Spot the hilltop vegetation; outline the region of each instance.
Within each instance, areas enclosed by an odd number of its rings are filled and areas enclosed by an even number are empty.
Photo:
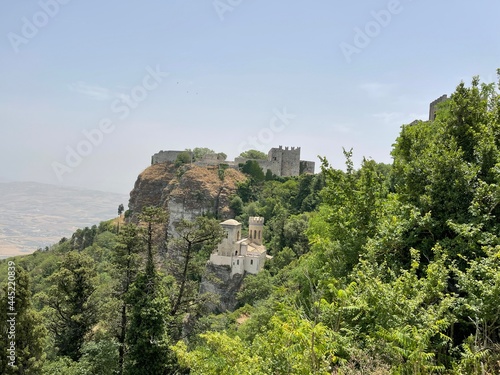
[[[48,250],[15,260],[21,291],[15,305],[24,306],[23,321],[39,333],[40,340],[25,340],[26,331],[19,331],[19,345],[25,345],[23,366],[32,369],[30,373],[67,374],[161,374],[499,374],[500,370],[500,100],[494,85],[484,85],[475,77],[470,87],[462,83],[440,109],[435,121],[403,126],[392,150],[392,166],[365,159],[358,169],[352,163],[352,151],[345,151],[346,171],[336,170],[323,158],[321,174],[287,178],[266,177],[247,164],[248,179],[240,184],[230,203],[237,220],[246,223],[249,215],[265,217],[265,242],[273,258],[262,273],[247,277],[238,295],[239,309],[216,315],[206,313],[204,305],[212,296],[197,293],[208,256],[223,234],[216,218],[200,217],[192,222],[182,221],[177,229],[180,236],[168,244],[166,253],[156,254],[165,241],[165,210],[146,206],[139,215],[139,225],[123,225],[118,233],[111,221],[78,233]],[[2,357],[0,371],[7,374],[11,371]],[[4,291],[0,303],[3,312],[8,301]],[[4,283],[8,263],[0,263]]]

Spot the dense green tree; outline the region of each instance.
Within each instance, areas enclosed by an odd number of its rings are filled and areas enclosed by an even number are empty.
[[[319,213],[310,222],[309,236],[316,249],[327,248],[335,252],[331,255],[336,259],[335,275],[347,275],[359,261],[359,256],[368,238],[374,235],[376,231],[376,227],[383,203],[388,194],[386,181],[387,177],[379,172],[377,165],[374,161],[364,159],[360,171],[355,171],[352,159],[352,151],[344,151],[346,158],[346,172],[331,168],[327,162],[323,159],[322,172],[325,176],[327,186],[321,192],[323,203],[319,209]]]
[[[257,183],[261,182],[265,180],[265,176],[263,171],[257,161],[253,160],[247,160],[241,167],[241,171],[246,174],[249,175],[254,182]]]
[[[149,272],[140,272],[132,286],[128,296],[128,302],[130,306],[130,325],[128,329],[126,339],[128,346],[128,351],[125,363],[125,374],[132,375],[158,375],[174,373],[175,361],[169,347],[169,341],[167,329],[169,324],[169,309],[170,303],[165,289],[160,277],[154,268],[152,272],[148,267]]]
[[[191,369],[190,373],[194,375],[201,374],[254,375],[262,375],[266,374],[262,369],[260,363],[262,359],[252,353],[249,347],[238,337],[230,337],[226,334],[217,332],[211,332],[201,335],[203,342],[195,351],[188,351],[188,347],[184,342],[180,341],[173,348],[182,365]]]
[[[116,277],[119,283],[115,292],[121,304],[120,311],[120,319],[118,326],[117,338],[119,347],[119,374],[123,373],[125,353],[126,336],[128,325],[128,294],[131,286],[135,280],[141,262],[140,253],[142,249],[143,242],[142,242],[138,232],[138,228],[134,225],[129,224],[123,227],[120,233],[118,243],[115,248],[113,262],[116,268]]]
[[[82,346],[82,355],[79,361],[75,366],[78,374],[115,375],[118,371],[118,344],[115,340],[101,339],[100,340],[87,342]]]
[[[194,161],[202,159],[205,155],[210,154],[214,154],[215,152],[214,150],[204,147],[196,147],[192,150],[188,149],[185,150],[192,153]]]
[[[82,354],[81,349],[86,336],[97,322],[97,315],[98,303],[93,296],[96,289],[96,278],[95,262],[87,255],[72,250],[64,256],[57,272],[50,276],[49,280],[52,285],[44,299],[48,307],[48,327],[54,337],[56,347],[60,356],[67,356],[74,360],[78,360]]]
[[[125,364],[125,373],[130,375],[141,374],[149,374],[153,375],[170,374],[175,366],[175,361],[169,348],[169,341],[167,329],[169,324],[169,310],[170,302],[162,278],[158,273],[154,257],[159,243],[154,239],[158,238],[158,232],[162,232],[167,216],[163,209],[154,207],[145,207],[139,217],[140,222],[144,227],[144,241],[146,249],[146,264],[145,269],[137,274],[127,293],[127,302],[130,307],[130,324],[127,329],[126,340],[128,351]],[[135,246],[135,240],[132,232],[129,239],[130,245]]]
[[[481,85],[477,77],[473,79],[471,87],[466,87],[464,83],[460,84],[439,112],[434,122],[421,122],[413,126],[404,126],[393,148],[395,189],[403,201],[417,207],[424,214],[429,214],[431,219],[428,232],[433,241],[444,240],[451,241],[449,249],[456,254],[461,253],[468,256],[483,255],[479,247],[471,247],[464,252],[454,240],[456,234],[451,225],[455,224],[460,225],[476,219],[472,218],[478,205],[484,204],[491,210],[488,214],[496,216],[500,213],[500,208],[489,200],[493,197],[498,181],[498,166],[500,162],[499,140],[500,128],[498,117],[499,99],[492,85]],[[431,256],[431,242],[424,255]],[[486,230],[494,225],[491,220],[487,224]]]
[[[243,151],[239,156],[243,158],[252,159],[263,160],[267,160],[267,154],[266,154],[263,152],[253,149],[245,151]]]
[[[139,217],[139,221],[141,225],[144,225],[144,239],[147,249],[146,274],[153,275],[153,270],[155,266],[154,255],[154,250],[157,250],[159,246],[163,245],[162,241],[165,237],[165,223],[167,222],[168,216],[166,211],[159,207],[148,206],[144,207]]]
[[[240,290],[237,295],[237,298],[240,305],[251,304],[253,305],[256,301],[261,300],[267,298],[271,294],[272,290],[272,279],[270,274],[266,269],[256,275],[247,275]]]
[[[268,268],[272,275],[275,275],[281,270],[291,263],[295,259],[297,259],[297,255],[292,249],[288,247],[284,247],[283,249],[278,252],[273,257],[270,261],[266,262],[266,268]]]
[[[304,212],[310,212],[315,210],[319,204],[321,200],[319,192],[321,191],[324,186],[324,173],[314,175],[310,174],[306,174],[299,176],[299,183],[297,195],[295,196],[293,206],[295,213]]]
[[[39,313],[34,310],[31,303],[30,278],[27,271],[13,262],[9,262],[8,272],[9,282],[0,293],[0,308],[2,319],[0,323],[0,350],[2,354],[0,358],[0,373],[6,375],[23,374],[30,375],[41,374],[42,369],[46,356],[43,351],[45,338],[47,333]]]
[[[270,181],[274,179],[274,176],[270,169],[267,169],[265,175],[265,181]]]
[[[242,214],[243,210],[243,201],[240,197],[236,195],[231,199],[229,207],[232,209],[236,217]]]
[[[500,369],[500,312],[499,308],[500,304],[500,246],[487,246],[487,257],[469,260],[466,272],[454,267],[457,278],[459,291],[461,292],[460,305],[458,316],[463,316],[463,324],[471,326],[470,335],[463,345],[464,353],[458,366],[462,371],[472,374],[481,374],[486,372],[499,373]],[[500,242],[496,237],[495,242]]]
[[[192,162],[193,160],[193,156],[192,152],[188,151],[184,151],[180,153],[179,153],[177,157],[175,162],[175,166],[178,167],[184,164],[188,164]]]

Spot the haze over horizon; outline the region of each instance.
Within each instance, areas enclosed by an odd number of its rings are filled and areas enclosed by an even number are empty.
[[[500,4],[492,0],[441,2],[403,0],[373,1],[369,3],[318,1],[313,4],[303,1],[274,2],[231,0],[181,1],[137,3],[57,0],[41,0],[25,2],[7,2],[0,6],[0,70],[6,73],[0,76],[0,120],[3,126],[0,141],[0,181],[32,181],[128,194],[140,172],[149,165],[151,155],[161,150],[206,147],[226,153],[231,160],[244,149],[255,148],[265,152],[280,145],[301,147],[301,159],[316,161],[316,172],[319,168],[318,155],[325,156],[336,168],[343,168],[342,147],[353,148],[356,163],[365,155],[379,162],[391,163],[390,151],[402,125],[417,119],[427,119],[429,103],[443,94],[451,94],[462,79],[467,85],[476,74],[488,83],[496,80],[496,69],[500,67],[499,24]]]

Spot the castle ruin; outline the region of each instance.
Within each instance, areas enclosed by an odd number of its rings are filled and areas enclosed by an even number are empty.
[[[180,154],[185,151],[179,151],[171,150],[165,151],[161,150],[161,151],[153,155],[151,161],[151,165],[169,162],[174,163],[179,155]]]
[[[429,121],[433,121],[437,118],[436,117],[438,106],[439,104],[448,100],[448,98],[446,94],[443,95],[432,102],[430,103],[429,108]]]
[[[193,162],[193,164],[203,166],[226,164],[230,167],[237,168],[240,164],[244,164],[249,160],[255,160],[266,174],[268,169],[274,175],[282,177],[298,176],[302,174],[314,174],[315,166],[315,162],[300,160],[300,147],[284,147],[280,146],[277,148],[272,148],[269,150],[267,160],[251,159],[240,157],[236,157],[234,161],[228,161],[221,159],[220,154],[209,154],[205,155],[199,160]],[[152,156],[151,164],[171,162],[172,163],[176,161],[177,157],[182,151],[176,151],[172,150],[166,151],[161,151]]]

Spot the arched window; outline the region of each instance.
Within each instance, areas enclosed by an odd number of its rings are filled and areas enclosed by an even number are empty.
[[[262,238],[261,237],[261,232],[259,229],[258,235],[258,239]]]
[[[256,232],[258,231],[254,230],[254,239],[258,238],[257,237],[257,233]]]
[[[238,231],[237,234],[237,240],[240,240],[240,231]]]
[[[236,257],[238,255],[238,251],[236,249],[235,254]]]

